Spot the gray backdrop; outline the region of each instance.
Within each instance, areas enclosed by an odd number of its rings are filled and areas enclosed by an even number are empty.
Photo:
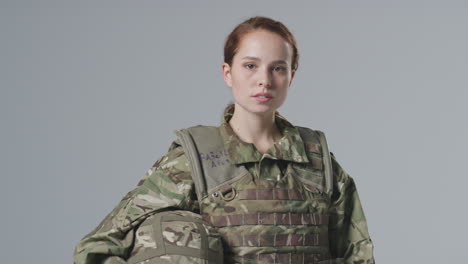
[[[218,124],[224,107],[232,98],[222,79],[221,70],[223,41],[236,24],[254,15],[266,15],[284,22],[297,37],[300,54],[300,65],[287,100],[279,111],[293,123],[325,131],[332,150],[346,171],[355,179],[368,221],[378,263],[462,263],[467,250],[466,174],[468,74],[468,5],[466,1],[368,1],[164,1],[1,1],[0,24],[1,190],[2,212],[0,220],[2,231],[0,250],[2,263],[71,263],[73,248],[80,239],[97,225],[167,149],[174,138],[173,129],[200,124]]]

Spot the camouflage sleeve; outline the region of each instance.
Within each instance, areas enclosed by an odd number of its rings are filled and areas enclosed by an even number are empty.
[[[330,210],[330,222],[329,229],[331,258],[339,259],[343,259],[343,263],[356,263],[375,264],[373,253],[373,244],[368,232],[367,222],[361,204],[354,181],[343,169],[338,163],[332,153],[332,161],[334,180],[334,187]]]
[[[74,252],[74,264],[103,263],[108,264],[127,263],[126,260],[133,246],[136,227],[149,216],[157,212],[170,209],[195,210],[198,204],[194,198],[194,187],[189,168],[188,163],[181,146],[173,142],[167,153],[157,161],[139,182],[133,190],[127,193],[120,202],[103,220],[94,230],[82,238],[76,246]]]

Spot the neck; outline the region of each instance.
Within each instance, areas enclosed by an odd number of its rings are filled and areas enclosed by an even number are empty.
[[[252,143],[256,145],[270,145],[280,138],[281,138],[281,134],[275,123],[275,112],[269,113],[256,114],[246,111],[238,105],[236,103],[233,115],[229,122],[230,125],[239,138],[243,141],[247,143]]]

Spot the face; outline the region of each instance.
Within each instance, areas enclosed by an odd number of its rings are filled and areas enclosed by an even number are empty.
[[[288,89],[294,76],[295,72],[291,70],[292,54],[292,47],[283,38],[276,34],[269,31],[259,30],[244,35],[239,45],[238,51],[233,58],[231,66],[226,63],[222,64],[223,76],[226,83],[231,89],[236,106],[236,112],[239,107],[243,110],[256,114],[269,114],[273,113],[282,105],[286,98]]]

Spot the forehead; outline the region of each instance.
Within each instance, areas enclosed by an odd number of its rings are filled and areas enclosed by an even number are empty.
[[[292,55],[292,48],[290,44],[280,36],[277,34],[269,31],[263,30],[258,30],[245,34],[239,43],[238,50],[235,57],[239,57],[241,58],[246,56],[257,57],[261,59],[270,59],[279,60],[277,59],[287,60],[291,59]]]

